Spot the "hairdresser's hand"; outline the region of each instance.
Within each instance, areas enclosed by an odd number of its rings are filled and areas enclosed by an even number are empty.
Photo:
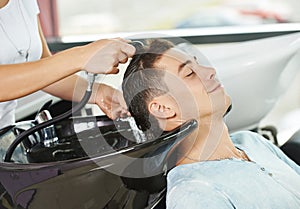
[[[100,74],[118,73],[119,71],[118,67],[119,63],[126,63],[128,59],[133,56],[135,52],[135,48],[131,45],[126,40],[119,38],[114,39],[105,39],[96,41],[86,45],[78,48],[81,50],[80,55],[81,69],[91,73]]]
[[[98,84],[97,89],[95,97],[95,104],[97,104],[100,108],[109,118],[114,119],[121,117],[129,116],[130,115],[127,109],[125,101],[124,101],[122,93],[120,91],[109,86],[104,84]]]

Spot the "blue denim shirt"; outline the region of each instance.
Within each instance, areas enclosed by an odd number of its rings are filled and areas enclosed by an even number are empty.
[[[287,157],[281,150],[258,134],[250,132],[244,131],[233,134],[231,137],[236,147],[244,151],[252,162],[235,159],[229,159],[212,161],[208,161],[181,165],[176,167],[170,171],[167,177],[168,184],[167,189],[167,208],[170,209],[196,209],[194,208],[220,209],[300,209],[300,167]]]

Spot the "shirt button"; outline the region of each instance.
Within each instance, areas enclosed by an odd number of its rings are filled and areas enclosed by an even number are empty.
[[[262,169],[260,170],[265,171],[265,168],[263,167],[260,168]]]

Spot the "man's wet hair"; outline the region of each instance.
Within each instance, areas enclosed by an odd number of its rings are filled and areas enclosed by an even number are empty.
[[[163,69],[159,69],[154,65],[161,57],[166,51],[174,47],[173,43],[167,40],[163,39],[150,39],[143,45],[141,44],[136,46],[136,52],[132,59],[125,72],[122,85],[123,95],[129,111],[134,118],[138,127],[145,132],[149,131],[157,137],[162,131],[160,127],[156,118],[149,113],[148,109],[148,105],[151,100],[156,97],[166,94],[168,90],[167,86],[164,80],[164,75],[165,71]]]

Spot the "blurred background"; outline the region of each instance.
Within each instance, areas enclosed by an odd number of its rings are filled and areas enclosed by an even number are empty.
[[[165,1],[157,0],[148,1],[142,0],[78,0],[74,1],[70,0],[59,0],[57,2],[59,25],[59,34],[63,36],[70,35],[123,32],[161,30],[181,28],[217,27],[239,25],[251,25],[277,23],[300,22],[300,0],[186,0],[182,1],[164,0]]]

